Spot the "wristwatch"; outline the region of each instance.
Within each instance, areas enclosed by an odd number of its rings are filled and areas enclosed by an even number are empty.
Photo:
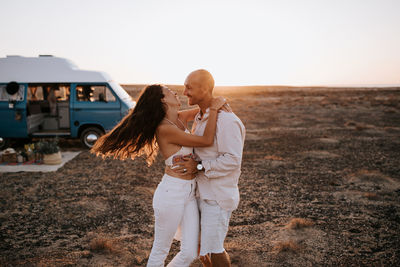
[[[202,171],[204,168],[202,164],[202,161],[199,161],[197,165],[197,169],[198,171]]]

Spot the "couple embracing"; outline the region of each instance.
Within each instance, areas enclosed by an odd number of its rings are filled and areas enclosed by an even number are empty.
[[[144,88],[134,109],[130,111],[114,129],[100,138],[92,149],[93,153],[122,159],[145,155],[148,164],[152,164],[159,149],[165,160],[165,172],[154,194],[153,203],[155,222],[154,240],[147,266],[163,266],[170,249],[174,237],[180,241],[181,246],[180,251],[167,266],[188,266],[199,256],[204,266],[230,266],[230,259],[224,248],[224,240],[226,236],[232,211],[237,208],[239,201],[238,181],[240,174],[241,163],[245,134],[245,129],[239,118],[235,115],[222,97],[213,97],[214,79],[208,71],[200,69],[190,73],[186,79],[184,93],[188,98],[189,105],[198,105],[198,108],[180,111],[180,102],[176,93],[162,85],[151,85]],[[193,121],[192,132],[188,128],[188,124]]]

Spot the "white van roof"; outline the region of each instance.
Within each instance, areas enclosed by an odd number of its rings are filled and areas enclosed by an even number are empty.
[[[44,56],[34,57],[8,56],[5,58],[0,58],[0,83],[7,83],[13,81],[20,83],[55,83],[88,82],[106,82],[111,81],[111,77],[107,74],[103,72],[93,71],[81,70],[73,63],[70,60],[63,58],[46,55]]]

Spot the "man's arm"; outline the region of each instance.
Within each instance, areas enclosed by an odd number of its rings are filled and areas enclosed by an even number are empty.
[[[225,176],[240,166],[242,157],[244,139],[245,135],[245,129],[241,121],[237,120],[233,117],[230,116],[223,119],[219,118],[217,122],[217,129],[216,136],[218,144],[217,148],[219,155],[216,159],[207,160],[203,159],[202,164],[204,168],[205,174],[208,178],[216,178]],[[197,166],[198,162],[192,159],[186,158],[183,162],[177,163],[174,171],[181,173],[185,170],[191,173],[197,173]]]
[[[243,125],[240,121],[235,119],[233,116],[227,116],[222,119],[218,121],[218,127],[216,135],[217,141],[217,146],[218,154],[217,158],[213,159],[206,160],[202,160],[202,164],[205,170],[205,174],[209,179],[222,177],[227,175],[234,170],[240,167],[242,158],[244,137],[245,135],[245,129]]]

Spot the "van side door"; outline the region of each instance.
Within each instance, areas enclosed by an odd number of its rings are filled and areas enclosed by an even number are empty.
[[[120,111],[121,104],[118,98],[107,83],[77,83],[71,85],[71,115],[71,137],[78,137],[79,128],[86,125],[89,125],[100,128],[102,130],[107,131],[113,128],[118,123],[121,118]]]

